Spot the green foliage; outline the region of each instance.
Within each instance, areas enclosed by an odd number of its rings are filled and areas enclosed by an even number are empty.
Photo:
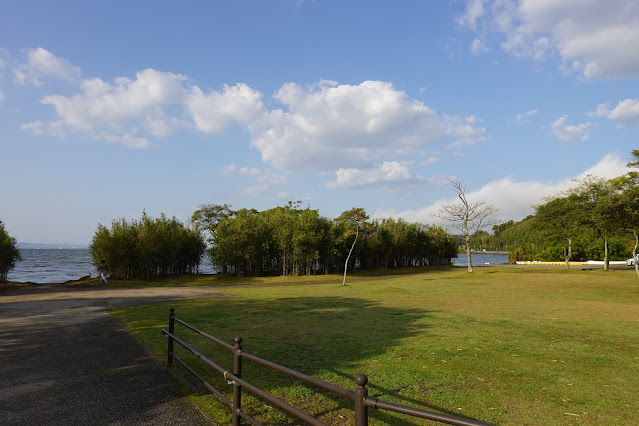
[[[209,251],[212,262],[222,273],[240,276],[305,275],[333,273],[343,269],[350,252],[353,258],[348,267],[366,269],[449,264],[451,258],[456,256],[456,243],[443,229],[408,223],[402,220],[386,219],[369,222],[365,211],[360,208],[348,210],[334,220],[322,217],[316,209],[299,209],[299,203],[289,202],[287,206],[275,208],[261,212],[254,210],[241,210],[216,223],[215,230],[211,235],[211,247]]]
[[[21,255],[17,245],[16,239],[8,234],[5,229],[3,222],[0,219],[0,282],[8,281],[7,280],[8,273],[15,267],[15,263],[21,259]]]
[[[162,214],[159,219],[152,219],[144,213],[141,220],[128,222],[124,219],[113,221],[111,230],[100,224],[94,236],[90,249],[94,264],[99,265],[101,259],[105,259],[109,267],[111,273],[119,278],[149,278],[168,275],[192,273],[196,272],[206,248],[203,239],[198,229],[188,229],[181,223],[174,218],[168,219]]]
[[[490,250],[505,250],[511,252],[510,260],[586,261],[592,259],[624,260],[629,257],[630,252],[635,253],[639,247],[639,172],[633,170],[623,176],[609,180],[599,179],[589,176],[579,182],[578,186],[570,191],[547,199],[545,203],[535,207],[537,213],[518,222],[509,221],[492,227],[494,235],[488,237],[479,233],[473,236],[473,245]],[[639,167],[639,150],[634,150],[628,165],[631,169]]]

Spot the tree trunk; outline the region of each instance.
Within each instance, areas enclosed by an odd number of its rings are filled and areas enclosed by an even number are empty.
[[[352,245],[346,260],[345,263],[344,273],[343,282],[343,286],[347,285],[346,284],[346,279],[348,263],[351,256],[353,250],[358,238],[359,229],[359,225],[358,223],[356,233],[356,237]]]
[[[565,259],[565,264],[567,269],[570,269],[570,267],[569,263],[571,259],[572,255],[572,251],[571,247],[572,239],[567,237],[568,247],[567,253]]]
[[[606,238],[604,238],[604,271],[608,271],[609,269],[609,262],[608,243],[608,239]]]
[[[467,264],[467,268],[468,272],[473,272],[472,263],[471,251],[470,244],[470,236],[467,224],[467,219],[464,219],[464,223],[465,239],[466,244]]]

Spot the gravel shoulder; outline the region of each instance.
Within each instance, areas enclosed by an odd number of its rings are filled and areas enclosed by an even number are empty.
[[[189,401],[180,395],[178,383],[158,360],[150,356],[138,342],[109,315],[107,306],[125,307],[164,301],[189,299],[228,298],[232,296],[211,288],[197,287],[166,287],[135,289],[73,289],[48,286],[29,287],[3,287],[0,293],[0,413],[0,425],[32,425],[36,424],[59,425],[210,425],[211,421]]]

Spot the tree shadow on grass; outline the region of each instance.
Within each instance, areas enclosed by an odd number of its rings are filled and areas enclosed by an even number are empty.
[[[243,337],[243,350],[259,357],[351,390],[355,389],[354,375],[363,370],[370,360],[382,355],[405,339],[421,334],[431,326],[428,322],[435,312],[418,309],[389,307],[373,301],[354,298],[328,297],[303,297],[269,300],[252,300],[242,299],[175,303],[177,317],[232,345],[234,336]],[[300,390],[299,383],[280,373],[275,373],[253,362],[243,360],[243,378],[277,396],[289,399],[292,404],[332,424],[352,423],[353,402],[328,392],[310,393]],[[232,371],[232,354],[216,345],[199,340],[205,349],[219,364]],[[392,414],[370,409],[371,418],[386,424],[414,424]],[[387,395],[394,391],[375,386],[375,377],[369,377],[371,393]],[[408,400],[415,406],[442,412],[442,409],[417,400]],[[265,424],[297,424],[280,417],[269,420],[266,414]],[[223,390],[226,384],[212,373],[211,379],[217,381]],[[268,412],[259,404],[251,404],[253,410]],[[178,335],[191,333],[182,328],[175,331]]]

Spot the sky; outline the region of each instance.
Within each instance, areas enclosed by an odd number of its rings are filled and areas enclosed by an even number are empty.
[[[436,215],[441,205],[456,202],[451,181],[461,181],[470,200],[499,207],[498,220],[520,220],[535,212],[533,206],[576,185],[575,180],[590,175],[608,179],[625,173],[631,151],[639,148],[639,0],[447,0],[434,1],[288,0],[188,1],[113,0],[108,2],[3,0],[0,11],[0,217],[7,231],[20,242],[89,245],[99,224],[109,226],[113,220],[165,215],[186,222],[201,204],[223,204],[262,211],[296,201],[330,219],[353,207],[363,207],[372,218],[393,217],[426,224],[445,225]]]

